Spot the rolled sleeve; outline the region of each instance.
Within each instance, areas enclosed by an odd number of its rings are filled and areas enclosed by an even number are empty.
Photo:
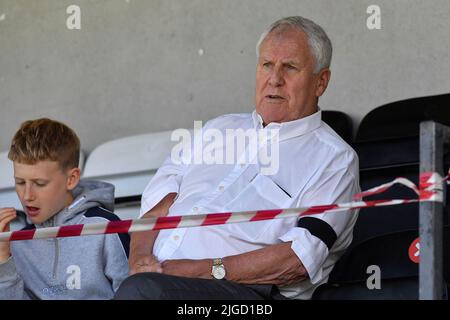
[[[140,217],[150,210],[164,198],[168,193],[178,193],[182,178],[183,173],[185,169],[185,165],[182,164],[178,165],[173,163],[169,157],[158,170],[145,189],[142,196],[140,213]]]
[[[352,230],[357,217],[358,210],[347,210],[345,211],[325,213],[301,217],[299,221],[306,222],[297,224],[304,227],[294,227],[278,239],[285,242],[292,241],[292,249],[301,261],[308,272],[312,284],[320,282],[325,276],[323,268],[331,252],[341,254],[350,243],[352,238]],[[342,161],[345,165],[335,169],[331,168],[325,171],[313,181],[300,197],[297,203],[297,207],[305,207],[352,202],[352,196],[360,191],[358,169],[358,160],[356,156],[350,153],[344,154],[347,161]],[[307,219],[311,221],[304,221]]]
[[[328,255],[328,248],[320,239],[314,236],[307,230],[303,228],[293,228],[279,239],[284,242],[292,242],[291,248],[300,260],[307,271],[311,282],[313,284],[320,282],[323,278],[322,271],[322,267]]]
[[[141,217],[163,199],[167,194],[172,193],[178,193],[179,189],[179,185],[175,177],[168,177],[164,183],[159,186],[153,186],[150,188],[146,188],[143,194],[141,203],[140,216]]]

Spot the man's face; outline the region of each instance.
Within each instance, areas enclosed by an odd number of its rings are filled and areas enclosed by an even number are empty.
[[[312,114],[317,111],[317,105],[318,97],[322,95],[326,88],[331,72],[327,69],[321,70],[318,74],[314,74],[315,61],[309,47],[306,35],[302,32],[292,27],[281,27],[272,31],[261,44],[256,73],[256,89],[255,98],[256,110],[262,117],[265,125],[274,122],[286,122],[302,118]]]
[[[71,191],[77,184],[79,180],[79,169],[75,168],[63,171],[58,162],[50,161],[40,161],[35,164],[31,165],[14,162],[14,171],[16,191],[24,209],[30,220],[35,224],[39,224],[47,220],[67,206],[73,201]]]

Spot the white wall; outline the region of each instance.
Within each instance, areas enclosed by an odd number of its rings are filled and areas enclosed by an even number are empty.
[[[193,120],[206,120],[224,113],[252,111],[253,105],[255,44],[262,30],[276,19],[289,15],[302,15],[312,19],[324,27],[333,42],[332,82],[320,104],[323,109],[340,109],[350,114],[356,125],[366,113],[382,104],[405,98],[450,92],[450,1],[446,0],[318,0],[314,1],[298,0],[189,0],[113,0],[109,1],[65,0],[0,0],[0,151],[7,150],[12,136],[23,120],[45,116],[64,121],[78,131],[84,150],[89,151],[99,144],[114,138],[181,127],[193,127]],[[81,30],[67,30],[66,25],[66,7],[74,3],[81,7]],[[366,26],[367,8],[372,3],[381,7],[382,30],[369,30]],[[205,52],[199,56],[199,49]]]

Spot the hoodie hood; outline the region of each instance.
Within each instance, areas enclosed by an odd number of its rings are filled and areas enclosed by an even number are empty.
[[[70,224],[69,222],[90,208],[100,206],[110,211],[114,211],[114,185],[105,182],[92,180],[80,180],[79,184],[73,191],[74,201],[67,207],[62,210],[46,221],[35,227],[46,227],[59,226],[65,224]],[[32,222],[27,218],[27,223],[32,224]]]

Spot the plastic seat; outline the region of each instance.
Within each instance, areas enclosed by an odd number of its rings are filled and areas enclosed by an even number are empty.
[[[345,113],[341,111],[327,110],[322,110],[322,120],[330,126],[337,133],[349,144],[351,144],[353,137],[353,126],[352,119]]]
[[[177,143],[171,140],[171,135],[172,131],[165,131],[163,132],[151,133],[127,137],[110,141],[103,144],[94,149],[88,157],[86,163],[84,171],[83,178],[99,180],[111,183],[115,186],[115,199],[116,201],[115,212],[121,219],[132,219],[137,217],[139,213],[141,195],[149,181],[159,167],[170,153],[172,146]]]
[[[442,94],[430,96],[413,98],[394,102],[378,107],[368,113],[362,120],[358,128],[355,141],[367,141],[385,139],[401,138],[415,136],[419,136],[419,125],[421,121],[432,120],[448,126],[450,126],[450,94]]]
[[[365,190],[390,181],[400,176],[407,178],[418,184],[420,154],[419,141],[420,122],[430,120],[436,121],[446,125],[450,125],[450,94],[438,95],[408,99],[394,102],[378,107],[367,114],[361,122],[353,145],[358,155],[360,163],[360,181],[361,189]],[[361,209],[359,217],[354,230],[354,242],[361,242],[368,238],[392,232],[405,230],[418,227],[418,204]],[[416,194],[403,187],[396,187],[387,192],[367,199],[389,199],[416,198]],[[447,173],[450,163],[450,149],[444,155],[444,169]],[[450,203],[450,192],[447,192],[447,203]]]
[[[418,232],[419,214],[419,204],[412,204],[361,209],[353,233],[354,237],[351,245],[332,271],[328,284],[315,291],[318,299],[332,299],[336,298],[351,299],[416,299],[418,292],[417,274],[398,264],[399,257],[405,254],[405,247]],[[375,109],[364,117],[359,127],[353,145],[360,161],[360,184],[363,191],[390,181],[398,177],[405,177],[417,184],[419,173],[419,134],[421,121],[432,120],[450,126],[450,94],[410,99],[390,103]],[[384,290],[368,290],[365,282],[368,276],[365,272],[369,263],[381,266]],[[364,200],[417,198],[417,194],[402,186],[396,186],[381,194],[366,198]],[[444,156],[444,171],[448,171],[450,160],[449,151]],[[445,278],[447,282],[450,280],[448,275],[450,267],[447,254],[445,266]],[[447,207],[444,216],[444,223],[449,224],[450,211]],[[445,250],[449,251],[450,245],[448,231],[446,231]],[[447,192],[447,204],[450,199],[450,192]],[[407,258],[404,263],[408,263]]]
[[[419,236],[416,230],[402,232],[386,235],[369,239],[350,250],[339,260],[334,269],[327,284],[318,288],[315,292],[313,298],[319,300],[328,299],[326,300],[343,299],[348,300],[383,299],[387,300],[392,299],[410,299],[414,300],[418,298],[418,265],[409,259],[408,252],[409,247],[414,240]],[[369,278],[374,274],[369,268],[371,266],[375,266],[379,268],[380,283],[380,288],[375,288],[369,289],[367,283]]]
[[[327,284],[320,287],[315,291],[313,299],[347,299],[351,300],[368,299],[378,299],[413,300],[418,299],[418,281],[419,265],[411,260],[409,254],[410,247],[418,236],[418,230],[414,229],[375,237],[367,240],[348,250],[336,264]],[[444,279],[448,281],[450,266],[450,228],[448,224],[444,229]],[[380,289],[369,289],[367,285],[368,279],[374,274],[368,267],[377,266],[380,272]],[[443,298],[448,299],[447,287],[444,282]]]
[[[9,152],[1,152],[0,155],[0,207],[13,207],[17,209],[21,209],[22,207],[20,202],[15,191],[14,171],[13,166],[13,162],[9,160],[7,156]]]

